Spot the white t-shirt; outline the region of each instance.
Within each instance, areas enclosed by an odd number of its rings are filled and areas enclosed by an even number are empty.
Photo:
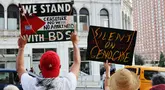
[[[75,90],[77,85],[77,83],[76,76],[71,72],[69,73],[65,76],[64,77],[50,78],[35,78],[28,75],[28,73],[24,73],[21,77],[21,82],[23,90]]]

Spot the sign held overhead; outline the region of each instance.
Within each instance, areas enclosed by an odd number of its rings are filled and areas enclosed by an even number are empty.
[[[137,31],[132,31],[119,29],[111,28],[107,28],[95,26],[90,26],[88,37],[87,53],[86,56],[87,60],[91,60],[105,62],[107,60],[109,60],[109,62],[119,64],[131,65],[132,63],[133,54],[136,40],[136,37]]]
[[[74,3],[70,2],[64,2],[62,3],[44,3],[26,4],[19,4],[20,15],[21,21],[21,34],[22,36],[27,38],[28,39],[28,43],[32,43],[47,42],[65,41],[69,41],[70,39],[71,32],[75,31],[74,30],[73,12],[72,11],[73,9],[72,4]]]

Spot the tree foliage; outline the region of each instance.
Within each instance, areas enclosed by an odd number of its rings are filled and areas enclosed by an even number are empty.
[[[135,54],[135,65],[144,65],[144,58],[141,57],[143,56]]]
[[[165,67],[165,58],[163,52],[160,53],[160,58],[158,66],[161,67]]]

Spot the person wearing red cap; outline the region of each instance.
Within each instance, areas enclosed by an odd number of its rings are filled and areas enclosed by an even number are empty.
[[[76,32],[73,32],[71,35],[71,39],[73,46],[74,54],[73,59],[74,61],[71,67],[70,71],[66,76],[60,77],[59,76],[61,64],[60,62],[60,58],[56,52],[52,51],[48,51],[44,53],[41,57],[40,62],[40,68],[43,78],[39,77],[33,77],[29,76],[25,69],[24,64],[24,55],[23,57],[24,52],[24,48],[26,44],[27,40],[26,40],[21,37],[18,39],[18,43],[19,49],[16,62],[16,67],[18,74],[19,78],[21,79],[21,83],[23,88],[23,90],[75,90],[77,85],[78,73],[79,73],[81,60],[80,55],[80,51],[78,47],[78,43],[79,39]]]

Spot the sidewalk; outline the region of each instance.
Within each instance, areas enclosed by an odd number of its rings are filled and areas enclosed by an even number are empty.
[[[103,90],[103,89],[92,87],[77,87],[76,90]]]

